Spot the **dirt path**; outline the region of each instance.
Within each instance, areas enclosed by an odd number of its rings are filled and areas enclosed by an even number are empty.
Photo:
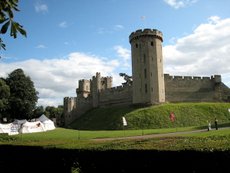
[[[106,141],[117,140],[134,139],[147,139],[151,138],[164,137],[168,137],[175,136],[183,134],[189,134],[196,133],[207,132],[207,129],[202,129],[202,130],[186,131],[181,131],[168,133],[158,134],[140,135],[142,136],[126,136],[122,137],[110,138],[101,138],[93,139],[91,140],[98,141]],[[220,128],[217,130],[227,129],[225,128],[230,128],[230,127],[225,127],[224,128]]]

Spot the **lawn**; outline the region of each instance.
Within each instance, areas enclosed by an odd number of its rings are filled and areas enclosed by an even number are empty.
[[[150,134],[160,134],[183,131],[189,131],[202,128],[200,127],[185,127],[183,128],[177,128],[155,129],[131,130],[90,131],[82,131],[60,128],[58,128],[52,131],[38,133],[28,134],[21,134],[13,136],[1,136],[0,141],[0,145],[12,145],[35,146],[42,146],[45,148],[58,148],[79,149],[83,149],[106,150],[111,149],[120,150],[129,149],[148,150],[152,149],[157,150],[221,150],[230,150],[230,129],[228,128],[219,130],[205,131],[197,133],[181,134],[166,137],[166,136],[159,137],[148,139],[130,139],[108,140],[94,140],[92,139],[108,138],[121,137],[134,136],[138,136]]]

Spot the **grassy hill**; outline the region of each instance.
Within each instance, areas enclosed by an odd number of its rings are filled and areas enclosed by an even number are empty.
[[[142,108],[137,108],[129,106],[124,107],[118,106],[119,107],[101,108],[93,109],[89,111],[84,115],[71,124],[70,124],[69,128],[77,129],[92,130],[109,130],[122,129],[122,116],[125,116],[129,126],[124,127],[127,129],[146,129],[165,128],[176,127],[199,126],[207,126],[207,121],[211,121],[212,125],[214,122],[214,118],[217,118],[219,124],[228,123],[230,122],[230,113],[227,111],[230,107],[230,103],[170,103],[154,106]],[[176,118],[175,122],[172,123],[169,118],[170,112],[174,112]]]

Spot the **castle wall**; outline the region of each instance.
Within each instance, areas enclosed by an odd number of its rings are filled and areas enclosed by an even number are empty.
[[[208,101],[219,101],[223,98],[221,98],[221,94],[218,90],[219,87],[221,82],[221,78],[220,76],[210,77],[201,77],[193,76],[195,77],[189,76],[171,76],[165,73],[164,77],[165,81],[165,85],[166,101],[171,102],[177,102]]]
[[[92,100],[89,96],[89,98],[79,97],[65,97],[64,100],[64,109],[65,125],[67,125],[69,124],[78,118],[87,111],[91,109],[92,107]]]
[[[111,89],[102,90],[99,94],[99,106],[101,107],[105,106],[118,105],[128,105],[132,104],[132,87],[130,86],[117,86],[119,87],[109,88]]]

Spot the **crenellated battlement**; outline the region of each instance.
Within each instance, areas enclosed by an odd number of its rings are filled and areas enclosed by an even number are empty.
[[[216,83],[220,83],[221,81],[221,76],[219,75],[214,75],[209,77],[203,76],[205,77],[199,76],[172,76],[168,74],[164,74],[165,81],[166,80],[176,80],[174,81],[179,80],[177,81],[186,80],[184,81],[188,80],[187,81],[191,80],[200,81],[212,81]]]
[[[163,35],[161,31],[154,29],[143,29],[145,30],[140,29],[139,30],[135,30],[137,31],[131,33],[129,37],[129,41],[130,43],[134,40],[144,36],[150,36],[160,39],[163,43]]]

